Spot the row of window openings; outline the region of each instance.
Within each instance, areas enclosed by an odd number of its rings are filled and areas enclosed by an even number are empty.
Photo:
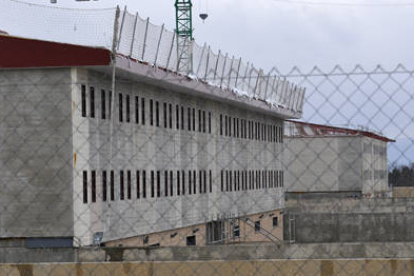
[[[284,172],[275,170],[267,171],[227,171],[221,170],[221,191],[224,192],[240,191],[265,189],[272,188],[279,188],[284,186]]]
[[[211,133],[212,129],[212,116],[211,112],[207,112],[202,110],[198,110],[198,121],[196,115],[196,109],[188,107],[186,112],[183,106],[175,105],[175,128],[178,130],[185,130],[185,115],[187,115],[187,131],[197,131],[196,122],[198,122],[198,132],[207,133]],[[125,106],[126,112],[124,113],[124,95],[119,93],[118,107],[119,111],[119,121],[124,122],[124,114],[126,123],[127,122],[131,122],[131,99],[130,95],[125,95]],[[146,99],[135,96],[135,123],[145,125],[146,123]],[[149,99],[149,125],[160,127],[160,105],[159,101],[154,101],[153,99]],[[101,119],[111,119],[111,112],[112,92],[108,91],[109,106],[107,115],[106,109],[107,105],[106,101],[107,93],[105,90],[101,90]],[[173,105],[165,102],[163,104],[163,124],[165,128],[173,129]],[[89,87],[90,111],[90,117],[95,119],[95,90],[93,86]],[[86,85],[82,85],[81,90],[81,99],[82,103],[81,108],[82,117],[87,117]]]
[[[184,195],[188,192],[189,195],[196,194],[203,194],[212,193],[212,171],[204,171],[206,170],[196,171],[191,171],[163,171],[149,171],[147,179],[147,171],[136,171],[135,183],[136,187],[136,199],[147,198],[147,193],[149,192],[148,197],[154,198],[179,196]],[[127,171],[120,171],[119,176],[119,182],[115,184],[115,175],[114,171],[110,171],[108,176],[108,171],[102,171],[101,186],[102,184],[102,201],[106,202],[108,200],[115,201],[115,186],[119,183],[119,200],[131,200],[133,196],[132,192],[132,171]],[[97,202],[97,171],[91,171],[90,181],[91,189],[91,203]],[[88,203],[88,172],[83,170],[83,203]],[[150,191],[147,190],[147,180],[150,186]]]
[[[256,140],[279,143],[283,143],[283,134],[282,127],[273,125],[264,124],[259,122],[231,117],[229,116],[220,114],[220,135],[225,136],[245,139]]]

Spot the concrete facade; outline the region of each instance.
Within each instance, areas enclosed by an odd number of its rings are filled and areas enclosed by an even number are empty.
[[[112,120],[101,118],[102,91],[106,91],[109,99],[110,79],[91,70],[72,69],[73,88],[72,95],[76,107],[73,126],[75,166],[74,173],[74,208],[75,236],[88,245],[92,240],[93,232],[104,232],[104,242],[202,224],[220,217],[232,215],[236,217],[268,211],[282,209],[284,205],[282,183],[282,142],[280,138],[283,120],[218,102],[182,94],[177,91],[126,80],[117,82],[117,94],[113,95]],[[90,117],[90,90],[93,86],[95,93],[95,118]],[[102,196],[103,172],[106,172],[107,194],[106,201]],[[84,193],[82,184],[85,171],[87,176],[87,203],[83,200]],[[82,117],[82,88],[86,93],[86,116]],[[112,172],[114,177],[114,198],[110,194]],[[96,192],[92,190],[92,172],[95,172]],[[91,197],[95,192],[97,197],[95,203]],[[120,188],[123,177],[124,189]],[[130,109],[126,107],[129,98]],[[246,125],[251,121],[251,129]],[[138,108],[138,119],[135,112]]]
[[[103,232],[103,242],[201,225],[221,217],[240,217],[284,209],[282,154],[282,134],[284,115],[258,108],[253,101],[249,109],[247,103],[239,104],[230,97],[220,102],[216,97],[202,97],[191,94],[187,87],[184,94],[173,84],[171,90],[151,82],[125,78],[121,69],[117,75],[116,94],[112,93],[111,78],[103,69],[70,67],[64,68],[3,70],[0,79],[0,109],[1,123],[0,176],[2,180],[1,207],[1,238],[53,237],[74,239],[75,246],[92,244],[93,233]],[[138,107],[138,121],[135,115]]]
[[[334,243],[339,242],[343,243],[352,242],[410,242],[414,241],[414,232],[411,226],[414,222],[414,200],[411,198],[374,198],[370,199],[364,198],[353,199],[347,198],[329,198],[325,196],[320,198],[303,198],[291,199],[286,201],[286,209],[284,213],[284,238],[293,242],[300,243]]]
[[[341,129],[318,125],[312,125],[312,133],[295,133],[289,128],[298,127],[295,122],[288,122],[285,131],[285,158],[286,192],[301,193],[333,193],[337,192],[369,195],[384,195],[388,191],[387,142],[392,141],[372,135],[362,134],[355,130]],[[306,123],[300,123],[301,129],[307,129],[301,125]]]

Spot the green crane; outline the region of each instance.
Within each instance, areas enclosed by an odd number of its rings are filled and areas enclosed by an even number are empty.
[[[176,0],[175,4],[176,12],[176,24],[177,46],[177,54],[178,58],[177,63],[177,73],[187,74],[193,72],[192,63],[192,45],[193,37],[192,14],[192,4],[191,0]]]

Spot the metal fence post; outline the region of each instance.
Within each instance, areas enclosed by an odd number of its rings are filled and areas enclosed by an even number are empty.
[[[227,52],[224,60],[224,62],[222,72],[220,83],[220,87],[222,87],[223,82],[224,78],[225,69],[228,57],[228,56]]]
[[[217,72],[218,68],[219,58],[220,60],[221,51],[219,50],[216,63],[215,68],[214,74],[214,78],[213,81],[216,81]]]
[[[176,35],[176,31],[174,31],[173,34],[173,36],[170,49],[167,61],[166,68],[167,69],[169,69],[169,66],[173,50],[174,46],[175,39]]]
[[[120,44],[122,39],[122,35],[123,27],[125,19],[125,16],[127,12],[127,6],[125,6],[124,9],[123,15],[120,28],[119,37],[117,46],[117,50],[119,50]]]
[[[134,25],[132,39],[130,48],[130,52],[129,57],[131,58],[133,53],[133,49],[135,41],[135,36],[136,30],[138,19],[138,13],[136,13],[135,19],[135,23]]]
[[[259,71],[256,81],[256,83],[254,91],[253,97],[256,97],[258,95],[257,92],[258,86],[261,85],[260,79],[263,72],[262,73],[262,69],[259,69]],[[259,91],[260,93],[260,89],[259,87]]]
[[[144,57],[145,53],[146,45],[148,30],[149,22],[149,16],[146,21],[146,28],[144,38],[143,45],[143,49],[142,53],[141,60],[144,61]]]
[[[242,60],[240,57],[238,67],[235,80],[235,87],[236,89],[238,85],[238,81],[240,69],[242,61]]]
[[[251,63],[247,62],[246,68],[243,78],[243,83],[242,90],[244,90],[246,81],[249,68],[250,64]]]
[[[160,46],[161,42],[164,29],[164,23],[161,28],[159,39],[157,47],[156,56],[155,55],[154,65],[156,68],[157,64],[157,61],[159,53]]]
[[[228,79],[228,88],[230,88],[231,81],[231,77],[233,69],[234,60],[234,56],[233,55],[231,62],[229,74]]]
[[[271,75],[270,72],[267,78],[265,92],[264,99],[266,102],[268,93],[270,79],[271,77]]]
[[[205,75],[204,80],[207,81],[208,73],[209,64],[210,54],[210,45],[208,48],[206,60],[206,64]]]
[[[201,55],[197,70],[196,75],[198,78],[199,70],[200,70],[203,58],[206,47],[206,43],[204,43],[203,49]]]

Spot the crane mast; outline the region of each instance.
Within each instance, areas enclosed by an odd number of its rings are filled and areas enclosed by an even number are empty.
[[[191,0],[176,0],[175,4],[176,12],[176,23],[177,45],[177,73],[187,74],[192,72],[192,45],[193,37],[192,14],[192,4]]]

